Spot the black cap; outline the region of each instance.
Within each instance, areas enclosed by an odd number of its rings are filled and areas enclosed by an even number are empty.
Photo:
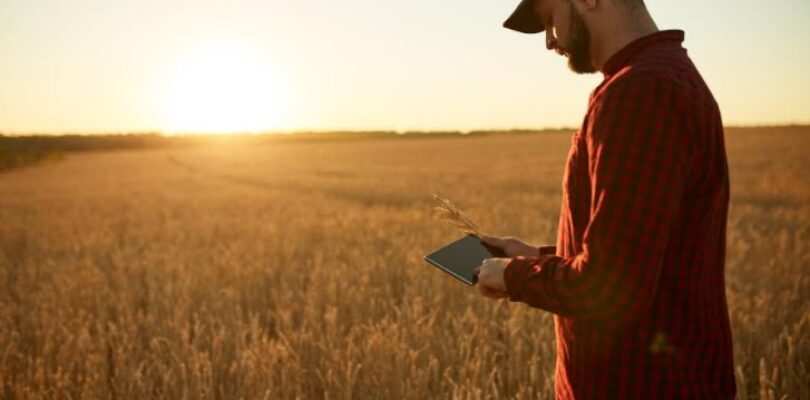
[[[522,0],[515,10],[503,24],[504,27],[516,31],[529,34],[543,32],[545,27],[542,21],[535,11],[535,4],[536,0]]]

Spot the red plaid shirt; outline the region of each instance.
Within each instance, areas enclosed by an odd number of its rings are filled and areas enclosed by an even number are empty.
[[[683,31],[660,31],[632,42],[609,59],[603,67],[604,80],[591,94],[587,113],[581,128],[573,137],[565,172],[557,245],[541,248],[538,257],[514,257],[504,271],[509,298],[554,313],[557,343],[556,392],[557,399],[733,399],[735,391],[731,333],[725,293],[724,268],[729,181],[720,111],[711,93],[682,47]]]

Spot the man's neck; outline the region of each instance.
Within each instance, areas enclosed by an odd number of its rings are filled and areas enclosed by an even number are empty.
[[[604,64],[608,59],[630,43],[640,38],[648,35],[657,32],[658,28],[646,9],[638,10],[638,15],[634,16],[631,20],[618,20],[611,26],[606,27],[606,31],[592,37],[592,45],[591,51],[593,63],[597,70],[603,71]],[[598,37],[603,40],[593,40]]]

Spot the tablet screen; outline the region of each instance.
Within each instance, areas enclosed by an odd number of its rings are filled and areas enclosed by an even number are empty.
[[[494,257],[504,257],[502,250],[489,246],[473,235],[469,234],[460,239],[424,257],[426,261],[450,274],[468,285],[473,285],[477,282],[474,275],[475,269],[481,265],[484,259]]]

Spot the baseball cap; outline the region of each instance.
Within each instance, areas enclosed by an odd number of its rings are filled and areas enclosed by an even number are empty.
[[[536,13],[534,9],[536,0],[522,0],[514,11],[503,24],[504,27],[509,29],[528,34],[537,33],[544,31],[545,27],[542,21]]]

